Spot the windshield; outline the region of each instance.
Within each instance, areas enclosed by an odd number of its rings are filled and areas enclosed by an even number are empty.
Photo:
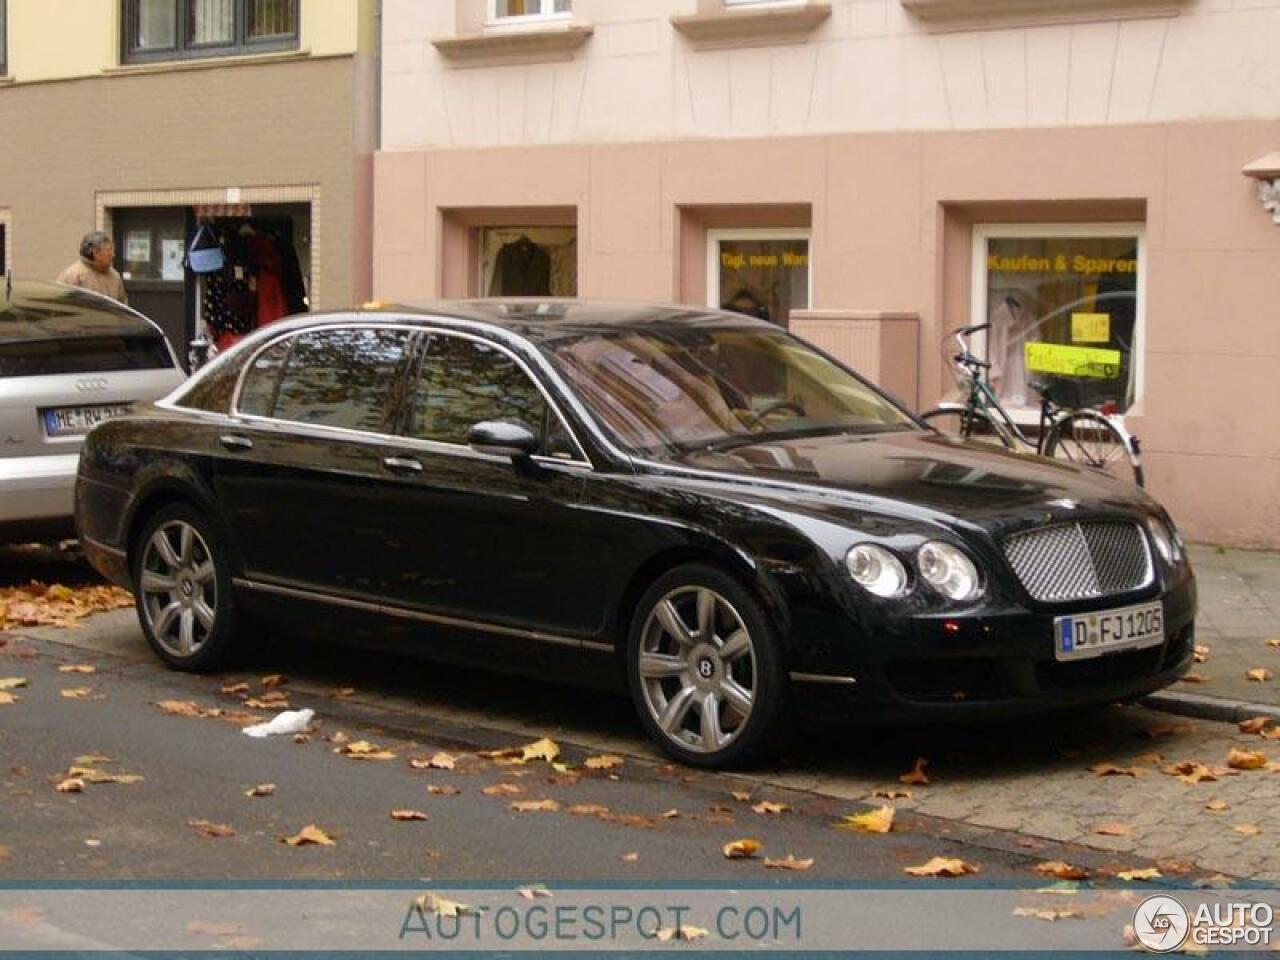
[[[557,366],[595,416],[627,446],[639,453],[729,448],[784,437],[839,433],[862,433],[914,428],[913,421],[872,387],[781,330],[702,327],[617,331],[568,337],[545,345]]]

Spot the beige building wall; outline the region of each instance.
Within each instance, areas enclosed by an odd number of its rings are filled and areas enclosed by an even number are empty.
[[[1092,3],[1087,0],[850,0],[800,6],[830,11],[797,36],[763,32],[706,40],[705,23],[727,15],[717,0],[574,0],[574,25],[589,37],[573,49],[539,49],[533,41],[499,39],[503,28],[485,26],[482,0],[425,4],[388,0],[385,10],[383,145],[375,170],[374,295],[389,300],[477,294],[475,226],[563,221],[578,225],[579,295],[706,304],[707,230],[722,226],[807,227],[811,230],[812,308],[857,325],[872,317],[919,316],[915,370],[878,372],[924,409],[949,387],[938,347],[945,330],[973,321],[973,228],[986,223],[1141,223],[1145,234],[1142,387],[1126,421],[1142,440],[1150,487],[1194,539],[1280,547],[1280,433],[1258,423],[1280,400],[1280,233],[1241,167],[1280,148],[1280,63],[1266,37],[1280,35],[1280,0]],[[457,40],[483,56],[461,57]],[[982,18],[951,15],[981,7]]]

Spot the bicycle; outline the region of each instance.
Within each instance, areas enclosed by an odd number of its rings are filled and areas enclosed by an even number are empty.
[[[990,322],[960,328],[952,332],[960,351],[951,359],[966,381],[967,395],[964,403],[943,403],[919,416],[941,432],[979,441],[998,444],[1010,450],[1029,448],[1038,454],[1088,466],[1121,478],[1130,478],[1139,486],[1143,486],[1144,478],[1138,439],[1129,434],[1117,417],[1105,408],[1085,408],[1070,402],[1071,383],[1031,383],[1041,398],[1038,432],[1033,440],[1016,424],[998,400],[987,379],[990,363],[980,360],[970,350],[967,338],[990,328]]]

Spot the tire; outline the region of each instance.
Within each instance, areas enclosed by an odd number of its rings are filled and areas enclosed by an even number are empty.
[[[936,407],[919,416],[942,433],[960,438],[1003,448],[1008,447],[992,420],[984,411],[967,409],[959,406]]]
[[[656,580],[641,597],[630,626],[626,648],[628,683],[635,708],[648,735],[673,759],[691,766],[711,768],[738,766],[763,758],[777,745],[783,731],[787,680],[777,634],[756,597],[736,579],[715,567],[693,564],[676,568]],[[710,614],[711,640],[703,640],[703,618]]]
[[[148,519],[137,541],[131,559],[132,581],[139,620],[147,640],[156,655],[170,668],[190,672],[208,672],[231,665],[243,655],[246,635],[235,607],[228,556],[222,532],[202,513],[188,504],[170,504]]]
[[[1083,411],[1068,415],[1056,423],[1045,440],[1045,455],[1069,462],[1080,464],[1104,471],[1111,475],[1143,486],[1144,478],[1135,444],[1106,418],[1096,413]]]

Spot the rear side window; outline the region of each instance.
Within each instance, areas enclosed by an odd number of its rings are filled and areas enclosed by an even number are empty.
[[[0,376],[13,377],[160,369],[172,369],[174,364],[165,340],[159,335],[107,336],[57,338],[0,343]]]
[[[257,355],[246,373],[237,406],[240,413],[265,417],[271,416],[281,373],[293,343],[293,339],[284,339],[267,348]]]
[[[401,372],[409,339],[408,331],[362,328],[321,330],[302,334],[260,356],[247,376],[239,410],[294,422],[372,432],[387,432],[402,379]],[[276,378],[269,367],[280,362],[284,365],[272,398],[268,389]]]

